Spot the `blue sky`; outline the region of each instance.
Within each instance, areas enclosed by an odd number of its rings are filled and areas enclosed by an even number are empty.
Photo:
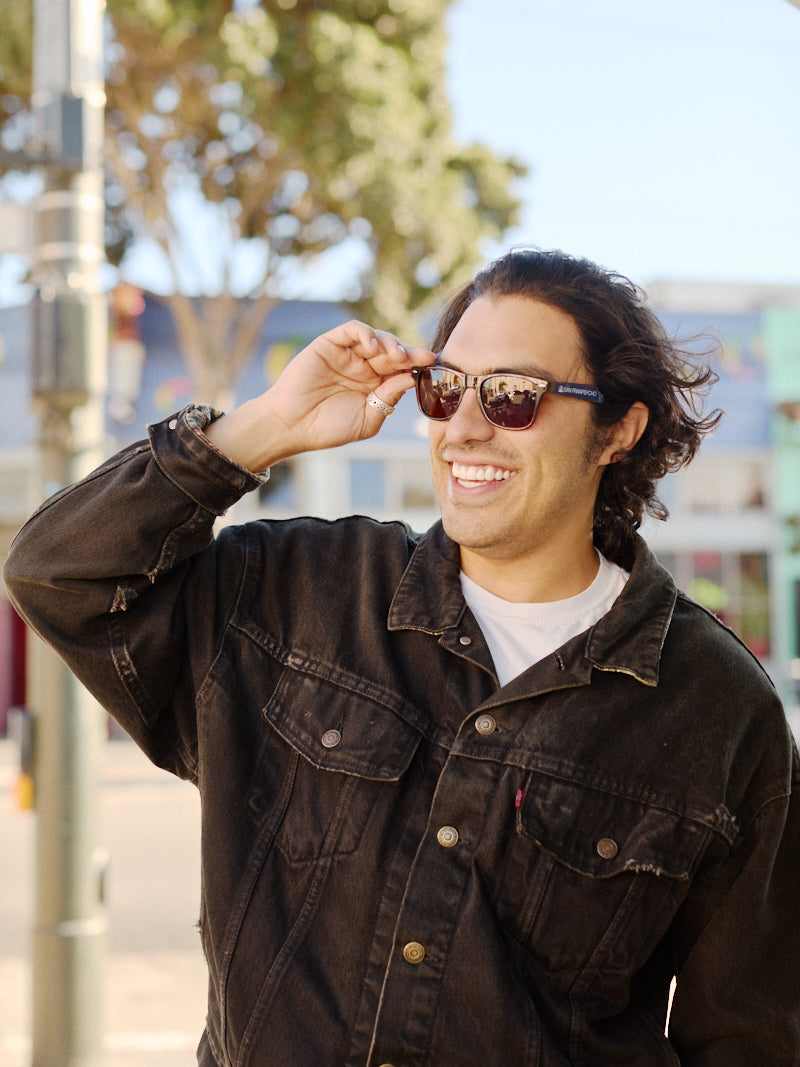
[[[532,172],[520,189],[525,203],[522,226],[503,243],[528,242],[586,255],[643,283],[658,278],[800,283],[800,10],[785,0],[590,0],[457,0],[449,13],[451,96],[459,139],[479,139],[528,163]]]

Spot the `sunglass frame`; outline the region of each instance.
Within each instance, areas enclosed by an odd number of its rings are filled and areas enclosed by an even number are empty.
[[[606,399],[597,387],[589,384],[551,381],[515,372],[493,372],[483,375],[473,375],[436,364],[428,367],[415,368],[411,371],[415,379],[415,390],[419,409],[424,416],[433,421],[447,421],[455,415],[468,389],[474,388],[482,414],[490,424],[498,428],[512,430],[527,430],[534,424],[542,398],[547,392],[601,404]],[[485,384],[493,379],[514,380],[525,383],[525,388],[517,391],[524,392],[528,387],[533,395],[533,410],[528,421],[521,425],[507,425],[492,417],[484,392]],[[460,392],[454,408],[449,414],[440,416],[429,414],[425,409],[422,392],[426,376],[435,371],[452,376]]]

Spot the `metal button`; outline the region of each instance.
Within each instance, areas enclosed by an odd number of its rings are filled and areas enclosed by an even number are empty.
[[[488,736],[496,730],[497,724],[493,716],[486,714],[481,714],[475,721],[475,728],[478,733],[484,736]]]
[[[425,957],[425,950],[422,944],[415,941],[411,941],[404,946],[403,953],[404,959],[411,964],[416,965],[420,964]]]
[[[463,646],[469,646],[472,642],[472,638],[466,635],[459,637],[459,643]]]
[[[336,729],[330,729],[323,734],[321,740],[322,745],[326,748],[335,748],[341,741],[342,737],[340,732]]]
[[[445,848],[450,848],[457,844],[459,837],[458,831],[452,826],[448,825],[444,825],[437,831],[437,839],[439,844]]]
[[[177,419],[172,419],[168,424],[169,429],[174,431],[177,427]]]
[[[596,847],[597,854],[602,858],[606,860],[614,859],[617,855],[619,850],[616,842],[612,839],[608,837],[604,837],[599,840]]]

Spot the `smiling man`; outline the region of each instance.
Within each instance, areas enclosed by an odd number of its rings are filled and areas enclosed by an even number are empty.
[[[778,698],[760,666],[736,637],[677,589],[636,532],[646,511],[666,517],[655,495],[656,480],[690,460],[717,418],[698,415],[696,396],[713,376],[678,352],[628,280],[562,253],[521,250],[490,264],[449,303],[429,352],[355,321],[324,334],[299,354],[269,391],[225,415],[193,405],[44,505],[19,534],[6,566],[6,584],[19,609],[157,764],[195,782],[203,795],[202,938],[209,969],[209,1011],[198,1052],[199,1064],[311,1067],[502,1067],[629,1064],[739,1067],[800,1062],[797,755]],[[410,388],[430,423],[431,469],[443,520],[423,535],[363,518],[254,523],[213,533],[213,521],[281,458],[373,436]]]
[[[490,293],[475,299],[466,309],[444,345],[437,363],[459,374],[492,375],[467,389],[457,386],[462,398],[449,416],[432,423],[430,433],[433,480],[447,533],[460,546],[461,571],[480,585],[512,601],[540,602],[565,599],[589,586],[599,564],[592,537],[594,505],[603,471],[615,455],[631,451],[647,423],[647,410],[641,402],[634,402],[608,433],[598,432],[591,405],[577,401],[603,402],[603,396],[588,382],[581,337],[574,319],[557,308],[522,294],[493,297]],[[500,427],[490,416],[511,406],[515,417],[526,401],[512,399],[533,391],[532,381],[557,382],[561,389],[519,420],[521,426]],[[496,397],[482,403],[496,374]],[[434,387],[419,375],[421,398]]]

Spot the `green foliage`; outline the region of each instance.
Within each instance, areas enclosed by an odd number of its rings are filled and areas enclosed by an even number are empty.
[[[498,238],[516,219],[518,205],[511,187],[524,168],[480,145],[456,145],[445,90],[443,20],[449,0],[257,0],[107,0],[112,31],[107,70],[107,181],[109,253],[118,260],[131,236],[154,238],[173,267],[177,287],[194,253],[174,210],[175,193],[190,190],[216,209],[215,278],[196,287],[212,301],[229,293],[237,256],[247,244],[259,248],[264,271],[251,279],[252,312],[263,317],[277,296],[288,266],[304,265],[344,241],[367,246],[367,270],[349,281],[348,293],[359,315],[408,337],[434,291],[460,283],[474,266],[485,240]],[[0,121],[7,138],[29,108],[30,32],[25,3],[17,0],[0,14]],[[202,300],[173,306],[189,360],[220,364],[230,352],[229,382],[258,331],[241,332],[241,308],[217,319],[219,330],[191,329],[191,318],[207,314]]]
[[[32,11],[30,2],[23,1],[6,7],[2,15],[2,32],[0,36],[0,73],[4,93],[17,94],[23,97],[29,94],[32,71]]]
[[[14,152],[22,150],[31,133],[29,109],[32,74],[32,14],[30,0],[22,0],[18,3],[5,5],[0,12],[0,124],[0,145],[5,151]]]

